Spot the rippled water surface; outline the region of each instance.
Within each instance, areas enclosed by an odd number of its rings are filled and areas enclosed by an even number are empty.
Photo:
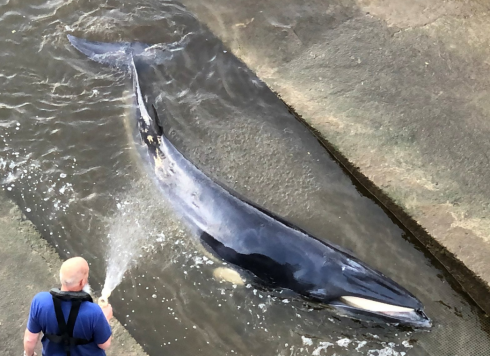
[[[179,3],[156,1],[129,2],[0,0],[1,84],[0,109],[0,170],[3,187],[63,257],[81,254],[92,262],[92,282],[99,283],[104,279],[109,240],[120,236],[121,241],[141,240],[134,254],[140,258],[111,297],[115,314],[150,355],[406,355],[484,355],[490,350],[488,323],[481,312],[456,287],[449,275],[371,200],[363,196],[323,148],[272,93]],[[134,147],[128,74],[89,61],[69,45],[67,34],[103,41],[139,41],[160,45],[167,55],[160,65],[141,73],[142,88],[149,102],[153,102],[170,117],[165,124],[173,143],[205,173],[316,235],[352,250],[360,258],[403,285],[421,299],[435,325],[429,333],[349,320],[328,310],[318,310],[297,300],[249,287],[239,287],[213,280],[212,272],[220,263],[209,258],[167,205],[144,161]]]

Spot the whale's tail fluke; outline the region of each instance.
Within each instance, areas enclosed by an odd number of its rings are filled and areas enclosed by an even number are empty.
[[[135,57],[140,57],[150,55],[150,53],[145,52],[149,45],[139,42],[121,42],[113,43],[90,41],[70,35],[67,35],[68,39],[73,46],[79,51],[84,54],[89,58],[99,63],[119,68],[129,68],[131,58],[131,54]]]

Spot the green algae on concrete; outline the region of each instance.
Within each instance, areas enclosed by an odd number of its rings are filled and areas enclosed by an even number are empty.
[[[48,290],[59,284],[59,270],[62,261],[54,249],[41,237],[32,224],[23,217],[19,209],[0,192],[0,223],[2,227],[0,231],[0,279],[0,326],[2,331],[0,335],[0,355],[22,355],[23,349],[23,336],[26,324],[31,300],[38,291]],[[113,342],[106,355],[117,355],[142,356],[146,355],[140,345],[130,336],[128,332],[117,320],[113,319],[111,323],[113,331]],[[41,355],[39,342],[37,352]]]
[[[406,225],[410,215],[422,228],[415,226],[415,233],[448,268],[482,307],[489,313],[490,303],[483,293],[475,290],[475,284],[490,285],[490,202],[490,37],[489,33],[490,3],[478,1],[429,1],[339,0],[327,2],[316,0],[305,3],[297,0],[249,0],[231,4],[224,0],[183,0],[182,2],[272,89],[312,127],[379,189],[385,200],[395,202],[403,211],[397,215]],[[472,273],[458,272],[451,261],[467,267]],[[431,236],[423,238],[425,229]]]

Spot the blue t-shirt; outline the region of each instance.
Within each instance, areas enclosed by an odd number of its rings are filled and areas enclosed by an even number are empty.
[[[93,338],[94,342],[84,345],[75,346],[71,348],[71,356],[106,356],[105,352],[96,345],[105,343],[112,334],[110,326],[99,305],[89,302],[83,302],[80,307],[79,313],[74,326],[73,337],[80,338],[89,340]],[[31,305],[27,328],[31,333],[38,333],[41,331],[45,334],[60,334],[56,317],[52,295],[48,292],[41,292],[34,297]],[[66,356],[64,349],[62,344],[57,344],[44,337],[42,338],[43,350],[43,355],[48,356]],[[71,307],[71,301],[62,301],[62,310],[65,317],[65,322],[67,322]]]

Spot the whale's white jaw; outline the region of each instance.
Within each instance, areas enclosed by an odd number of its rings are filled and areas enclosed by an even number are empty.
[[[394,313],[407,313],[414,312],[414,309],[388,304],[383,303],[363,298],[358,297],[346,296],[340,297],[340,301],[348,305],[356,308],[374,312],[387,314]]]
[[[380,318],[390,323],[409,325],[418,328],[426,329],[432,327],[432,322],[421,309],[414,309],[391,304],[383,303],[364,298],[347,296],[343,296],[338,299],[337,302],[332,303],[333,306],[338,308],[342,311],[347,312],[347,315],[353,316],[365,314],[375,319]]]
[[[329,304],[350,317],[357,317],[362,319],[366,318],[378,321],[383,321],[388,323],[405,325],[417,328],[426,329],[432,327],[432,322],[421,309],[415,309],[393,305],[359,297],[347,296],[343,296]]]

